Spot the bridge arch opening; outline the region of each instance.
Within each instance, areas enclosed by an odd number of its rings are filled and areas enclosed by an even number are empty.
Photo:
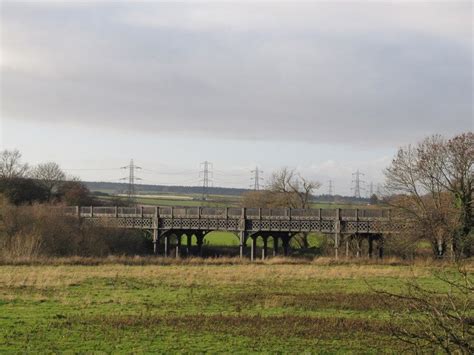
[[[234,257],[239,255],[239,250],[240,240],[238,235],[232,232],[220,231],[213,231],[206,234],[204,238],[204,246],[203,255],[210,257],[220,257],[225,256],[230,257]]]

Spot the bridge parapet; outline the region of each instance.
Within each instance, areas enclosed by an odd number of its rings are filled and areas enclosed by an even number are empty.
[[[89,206],[72,206],[58,208],[59,212],[64,215],[72,215],[80,217],[126,217],[141,218],[145,217],[188,218],[229,219],[237,219],[288,220],[334,220],[339,219],[343,221],[351,221],[390,220],[390,209],[339,209],[339,214],[337,209],[326,208],[312,209],[266,208],[248,208],[226,207],[199,207],[161,206],[119,207]]]

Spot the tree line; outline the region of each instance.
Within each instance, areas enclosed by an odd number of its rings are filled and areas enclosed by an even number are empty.
[[[92,204],[93,200],[89,190],[85,184],[75,178],[67,178],[66,174],[57,163],[53,162],[41,163],[32,167],[22,161],[21,153],[17,150],[5,150],[0,153],[0,193],[11,203],[15,205],[20,205],[38,203],[56,203],[61,202],[70,205],[88,205]]]
[[[469,256],[474,255],[473,214],[472,201],[474,193],[474,135],[471,131],[454,136],[450,139],[446,139],[439,135],[435,135],[428,137],[416,144],[400,148],[385,172],[386,178],[386,203],[395,209],[400,217],[412,220],[415,228],[403,237],[415,244],[420,239],[430,240],[435,255],[441,257],[449,253],[454,257]]]

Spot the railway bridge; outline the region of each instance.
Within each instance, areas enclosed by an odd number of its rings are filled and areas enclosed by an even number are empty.
[[[257,239],[261,238],[263,242],[261,259],[268,257],[268,242],[270,238],[273,242],[273,256],[278,254],[289,255],[290,239],[300,233],[319,232],[330,236],[334,247],[334,254],[336,258],[341,254],[340,249],[344,248],[345,255],[349,257],[349,243],[355,240],[357,256],[360,256],[362,240],[368,240],[368,256],[383,257],[383,249],[384,239],[395,233],[399,233],[408,227],[408,221],[400,219],[392,218],[390,209],[342,209],[338,208],[310,209],[214,207],[180,207],[176,206],[154,207],[149,206],[133,207],[113,207],[76,206],[61,208],[62,214],[78,217],[86,223],[96,226],[117,228],[141,229],[150,231],[153,237],[154,253],[169,256],[173,248],[177,257],[182,249],[186,247],[186,253],[190,256],[192,236],[195,236],[197,243],[197,254],[202,256],[202,248],[205,236],[212,231],[224,231],[234,233],[239,240],[240,258],[246,255],[247,245],[250,241],[250,257],[253,261],[257,256]],[[171,248],[170,241],[171,235],[176,237],[175,245]],[[182,238],[186,237],[186,244],[182,245]]]

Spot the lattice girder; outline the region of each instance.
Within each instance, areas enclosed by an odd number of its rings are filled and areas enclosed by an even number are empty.
[[[337,222],[335,218],[303,217],[292,218],[283,216],[274,217],[270,216],[263,217],[238,217],[226,218],[219,216],[202,217],[197,216],[161,217],[143,216],[135,215],[115,217],[108,214],[103,216],[96,216],[82,217],[86,224],[95,226],[117,228],[151,229],[166,230],[172,229],[181,230],[192,230],[210,231],[217,230],[235,232],[241,231],[254,232],[274,232],[278,231],[291,233],[306,232],[313,232],[332,233],[336,232],[336,224],[340,223],[340,233],[348,234],[359,233],[402,233],[411,227],[409,221],[395,220],[390,220],[386,218],[366,218],[359,220],[350,216]]]

